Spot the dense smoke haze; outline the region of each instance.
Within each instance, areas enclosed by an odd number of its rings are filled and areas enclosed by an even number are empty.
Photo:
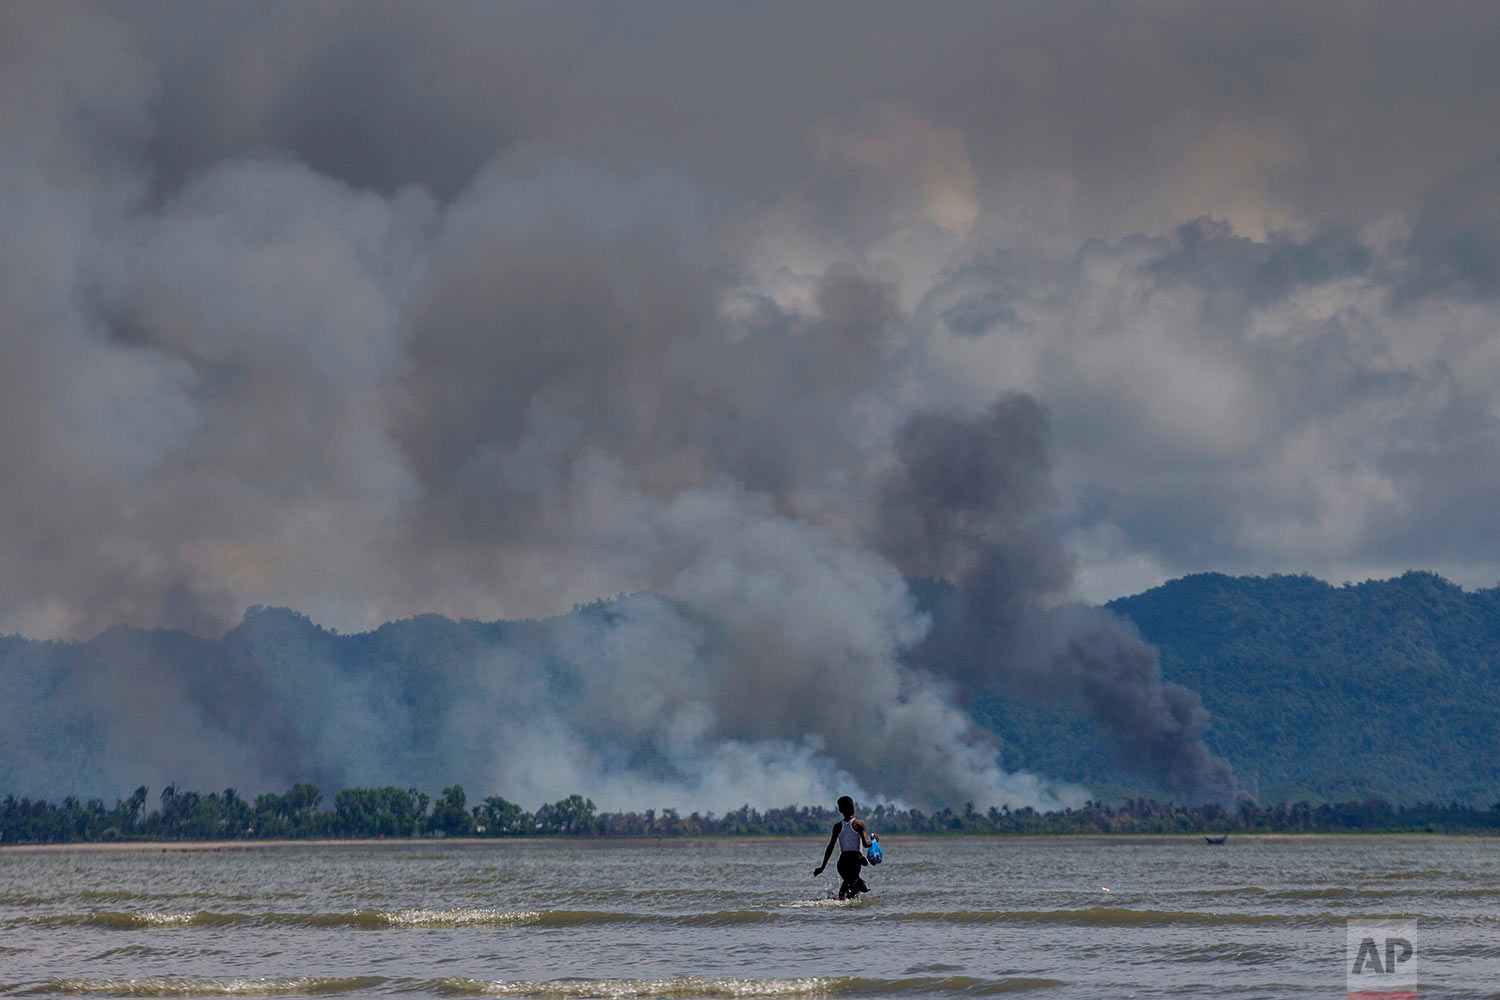
[[[464,783],[531,803],[579,791],[609,807],[774,805],[855,792],[919,804],[1078,803],[1085,791],[1001,768],[966,706],[980,693],[1053,701],[1087,711],[1144,783],[1181,799],[1232,801],[1235,781],[1196,695],[1162,680],[1153,650],[1095,603],[1189,571],[1306,571],[1337,580],[1429,567],[1470,586],[1500,579],[1500,131],[1500,10],[1485,4],[851,4],[626,7],[585,3],[204,5],[16,2],[0,8],[0,627],[0,792],[122,794],[137,784]]]

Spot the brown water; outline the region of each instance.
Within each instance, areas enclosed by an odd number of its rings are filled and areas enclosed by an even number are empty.
[[[404,844],[121,853],[0,851],[0,995],[252,996],[837,997],[841,996],[1196,997],[1330,997],[1345,991],[1345,920],[1350,917],[1415,918],[1422,997],[1500,996],[1500,841],[1416,838],[1237,839],[1220,848],[1193,841],[890,839],[886,864],[866,872],[874,892],[852,905],[829,899],[836,878],[811,879],[824,841],[806,841]]]

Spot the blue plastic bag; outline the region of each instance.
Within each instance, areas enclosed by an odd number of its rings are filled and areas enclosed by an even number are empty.
[[[866,852],[866,856],[867,860],[870,865],[877,865],[881,863],[883,859],[883,852],[877,839],[872,838],[872,842]]]

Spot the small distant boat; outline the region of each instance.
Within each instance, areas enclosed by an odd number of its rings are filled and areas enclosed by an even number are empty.
[[[1210,845],[1222,845],[1226,843],[1227,835],[1216,837],[1205,836],[1204,838],[1206,843]]]

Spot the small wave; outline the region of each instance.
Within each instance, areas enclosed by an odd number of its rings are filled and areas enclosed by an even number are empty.
[[[309,977],[210,979],[169,978],[116,979],[96,978],[70,978],[49,980],[33,992],[68,994],[97,994],[113,996],[246,996],[319,995],[349,993],[378,986],[386,982],[385,977],[358,977],[334,978]]]
[[[1500,888],[1494,887],[1479,888],[1428,890],[1420,894],[1427,896],[1444,899],[1465,899],[1484,898],[1500,896]]]
[[[327,926],[354,926],[367,928],[525,926],[551,928],[620,923],[661,923],[688,926],[729,926],[775,919],[776,914],[758,910],[726,911],[692,914],[649,914],[602,910],[538,910],[516,911],[490,910],[437,910],[412,909],[397,911],[372,910],[341,914],[315,914],[302,917],[295,915],[269,915],[275,918],[286,917],[288,921]]]
[[[1397,880],[1412,879],[1429,880],[1439,878],[1452,877],[1454,873],[1446,870],[1426,869],[1411,869],[1409,870],[1398,870],[1382,874],[1380,877],[1387,880]]]
[[[84,890],[77,894],[79,899],[99,901],[161,900],[190,898],[198,898],[198,893],[138,893],[126,890]]]
[[[511,911],[491,909],[427,909],[414,908],[393,911],[373,910],[344,915],[331,915],[334,923],[347,922],[358,926],[456,928],[465,927],[502,926],[536,922],[543,915],[536,911]]]
[[[1457,957],[1491,959],[1500,958],[1500,943],[1492,942],[1486,942],[1478,943],[1472,942],[1441,949],[1438,953],[1441,957]]]
[[[84,890],[77,893],[76,898],[87,901],[98,902],[159,902],[188,899],[201,900],[233,901],[238,902],[260,900],[302,898],[305,894],[298,892],[220,893],[204,892],[184,892],[176,893],[154,892],[137,892],[125,890]]]
[[[963,976],[917,977],[892,980],[850,979],[846,988],[840,991],[841,996],[861,996],[891,994],[924,994],[933,993],[945,995],[984,996],[1000,995],[1023,990],[1032,990],[1064,985],[1062,980],[1034,977],[1014,977],[990,980]]]
[[[778,915],[772,912],[763,910],[739,910],[681,916],[668,918],[672,923],[687,926],[730,926],[764,922],[778,919]]]
[[[63,914],[40,916],[28,918],[28,922],[36,925],[49,927],[68,926],[89,926],[127,930],[185,926],[202,921],[203,917],[212,915],[202,913],[147,911],[107,911],[82,914]]]
[[[190,913],[167,913],[152,911],[105,911],[76,914],[52,914],[28,917],[16,922],[45,927],[65,927],[70,926],[101,927],[109,929],[134,930],[156,927],[181,926],[192,923],[202,915]]]
[[[1217,897],[1231,895],[1264,895],[1270,891],[1262,887],[1250,885],[1251,886],[1241,886],[1179,890],[1183,895],[1192,896],[1198,896]]]
[[[0,893],[0,906],[12,906],[19,907],[43,905],[57,901],[65,897],[55,895],[45,896],[23,893],[14,893],[8,894]]]
[[[1362,889],[1340,886],[1325,886],[1327,887],[1276,890],[1268,893],[1268,898],[1278,900],[1298,901],[1303,900],[1338,900],[1383,897],[1401,893],[1401,889]]]
[[[1247,965],[1256,965],[1281,960],[1285,955],[1254,948],[1240,942],[1222,942],[1214,944],[1187,948],[1176,955],[1173,960],[1184,963],[1212,963],[1229,962]]]
[[[233,915],[238,919],[264,925],[314,927],[348,927],[366,929],[497,927],[539,923],[546,916],[545,912],[525,910],[519,911],[491,909],[439,909],[409,908],[397,910],[365,910],[328,913],[270,913],[258,915]],[[219,920],[229,915],[218,915]]]
[[[1054,923],[1084,926],[1145,926],[1178,924],[1216,926],[1225,925],[1313,922],[1333,922],[1338,919],[1331,915],[1228,913],[1197,911],[1173,911],[1108,907],[1092,907],[1083,909],[1014,911],[956,911],[912,912],[878,915],[877,919],[903,921],[927,921],[961,923]]]
[[[851,977],[828,978],[824,977],[764,979],[744,978],[680,977],[661,979],[570,979],[541,982],[461,979],[439,979],[430,984],[434,991],[448,996],[522,996],[564,1000],[682,998],[759,998],[842,997],[892,994],[933,993],[984,996],[1063,985],[1060,980],[1025,977],[991,980],[954,976],[908,978],[892,980]]]
[[[1433,889],[1425,883],[1417,886],[1374,887],[1370,886],[1348,887],[1330,887],[1276,890],[1267,894],[1267,898],[1274,901],[1328,900],[1357,902],[1367,900],[1387,900],[1404,897],[1412,897],[1446,899],[1481,899],[1500,896],[1500,887]]]
[[[307,927],[345,927],[366,928],[499,926],[540,922],[547,915],[533,911],[511,911],[468,909],[435,910],[407,909],[391,911],[370,910],[329,913],[298,913],[292,912],[253,914],[211,911],[182,912],[131,911],[49,915],[29,918],[28,922],[41,926],[89,926],[128,930],[180,927],[215,927],[245,925]]]
[[[452,996],[519,996],[568,999],[573,998],[656,998],[693,997],[719,998],[762,997],[813,997],[838,995],[837,985],[848,980],[822,978],[776,979],[677,977],[668,979],[641,979],[559,980],[540,982],[516,981],[487,981],[458,978],[445,978],[434,981],[432,985],[437,992]]]
[[[762,922],[777,919],[777,913],[761,910],[720,911],[690,914],[661,914],[618,911],[576,910],[544,910],[528,912],[520,923],[543,928],[555,928],[588,925],[622,923],[667,924],[682,926],[730,926]]]
[[[271,912],[257,914],[215,911],[179,912],[137,911],[105,911],[76,914],[57,914],[26,918],[26,922],[36,926],[82,926],[124,930],[136,930],[181,927],[265,926],[383,930],[407,928],[447,928],[527,926],[550,928],[619,923],[646,923],[688,926],[732,926],[778,919],[777,913],[763,910],[740,910],[685,914],[645,914],[620,911],[572,910],[425,909],[411,908],[396,910],[365,910],[323,913]]]
[[[141,957],[155,953],[155,949],[139,944],[108,949],[92,957],[90,961],[97,961],[110,958],[131,957]]]

